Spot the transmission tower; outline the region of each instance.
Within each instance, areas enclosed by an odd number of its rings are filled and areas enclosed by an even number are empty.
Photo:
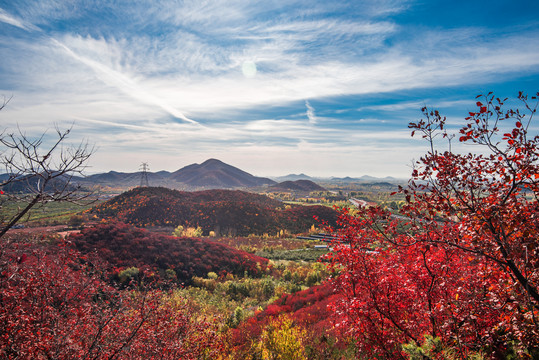
[[[143,162],[140,167],[139,170],[141,170],[141,176],[140,183],[140,187],[147,186],[145,187],[149,187],[148,176],[147,171],[149,170],[149,166],[148,163]]]

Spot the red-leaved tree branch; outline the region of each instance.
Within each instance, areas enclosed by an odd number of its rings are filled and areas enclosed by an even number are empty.
[[[520,93],[518,97],[525,110],[514,109],[504,110],[504,101],[490,94],[478,97],[477,103],[478,111],[469,113],[466,125],[459,130],[459,142],[475,145],[475,153],[461,154],[448,151],[440,152],[435,148],[433,135],[449,136],[444,128],[446,119],[441,117],[438,112],[422,109],[427,119],[409,125],[415,132],[423,133],[432,150],[419,160],[407,190],[402,190],[410,197],[404,212],[412,218],[416,225],[431,228],[430,232],[423,232],[413,239],[428,242],[441,242],[494,260],[519,283],[529,296],[533,306],[539,307],[539,255],[538,242],[539,226],[537,197],[539,193],[539,136],[533,133],[533,120],[538,104],[537,96],[528,97]],[[431,230],[438,235],[432,236]]]
[[[333,286],[343,297],[333,307],[341,321],[337,324],[357,340],[359,350],[365,354],[385,358],[408,358],[411,353],[422,353],[425,358],[436,358],[449,351],[464,359],[481,353],[493,358],[502,358],[515,350],[522,359],[539,355],[539,208],[538,204],[539,180],[539,137],[533,121],[538,104],[538,96],[518,95],[522,110],[504,108],[506,101],[489,94],[476,98],[477,110],[465,118],[465,126],[455,130],[439,112],[423,109],[424,119],[410,125],[412,136],[419,135],[428,143],[427,153],[416,162],[408,186],[399,190],[407,200],[398,215],[378,206],[362,207],[353,212],[342,210],[338,221],[340,238],[349,244],[335,246],[335,250],[329,255],[330,265],[334,271]]]

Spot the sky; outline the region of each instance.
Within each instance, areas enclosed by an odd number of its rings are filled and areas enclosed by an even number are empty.
[[[475,96],[493,91],[496,96],[514,98],[520,90],[533,95],[539,90],[539,2],[530,0],[499,1],[375,0],[334,1],[248,0],[167,0],[153,1],[131,0],[0,0],[0,100],[10,100],[0,114],[0,128],[8,132],[20,129],[29,138],[45,134],[45,144],[53,139],[55,127],[73,128],[66,145],[87,141],[96,147],[88,165],[87,174],[114,171],[136,172],[144,161],[152,171],[173,170],[214,157],[259,177],[302,173],[318,177],[371,175],[409,178],[412,162],[427,151],[427,144],[410,136],[409,122],[420,120],[422,106],[440,110],[448,119],[450,128],[458,128],[469,111],[475,111]]]

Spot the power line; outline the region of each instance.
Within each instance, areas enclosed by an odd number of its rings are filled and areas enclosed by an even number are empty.
[[[149,187],[148,176],[148,175],[147,171],[149,170],[149,166],[148,163],[143,162],[140,167],[139,170],[143,171],[141,172],[140,187],[147,186],[145,187]]]

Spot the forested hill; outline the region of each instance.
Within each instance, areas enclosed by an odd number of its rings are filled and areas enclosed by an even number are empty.
[[[252,276],[258,276],[266,267],[268,260],[264,258],[221,244],[204,239],[192,238],[178,238],[150,232],[144,229],[139,229],[123,223],[112,222],[105,224],[100,224],[93,227],[86,228],[80,233],[71,235],[69,239],[81,253],[90,253],[95,252],[106,261],[118,269],[124,269],[132,267],[153,271],[161,277],[165,277],[167,271],[173,271],[177,282],[189,283],[193,276],[206,276],[208,272],[227,273],[242,276],[246,273]]]
[[[159,226],[181,226],[201,227],[206,236],[211,230],[217,235],[231,235],[246,236],[250,234],[261,235],[265,233],[274,234],[282,230],[286,230],[290,233],[295,234],[305,232],[313,225],[319,225],[315,217],[334,225],[337,218],[337,212],[331,208],[323,206],[302,206],[298,205],[290,206],[266,196],[237,190],[210,190],[194,192],[185,192],[164,188],[142,187],[128,191],[102,204],[93,208],[90,212],[101,218],[111,218],[138,226],[144,227]]]
[[[269,186],[268,191],[294,191],[308,193],[314,191],[327,191],[326,189],[317,184],[312,181],[308,180],[300,180],[292,181],[288,180],[290,181],[285,181],[280,183]]]

